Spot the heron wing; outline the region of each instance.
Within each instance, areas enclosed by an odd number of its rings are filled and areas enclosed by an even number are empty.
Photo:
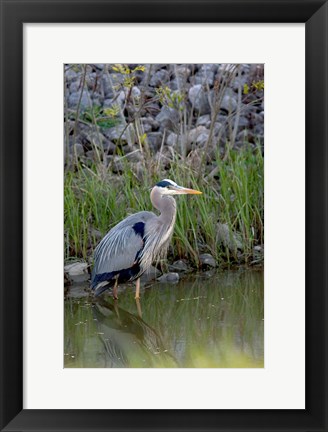
[[[94,267],[92,276],[92,280],[95,281],[95,276],[103,274],[108,274],[122,270],[131,268],[136,263],[141,252],[144,246],[144,238],[145,224],[149,219],[157,217],[151,212],[141,212],[136,214],[132,215],[125,219],[110,230],[96,247],[94,255]]]

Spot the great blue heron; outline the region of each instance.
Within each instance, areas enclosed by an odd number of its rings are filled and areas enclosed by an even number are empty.
[[[135,297],[140,298],[140,276],[149,268],[153,261],[165,256],[173,231],[176,215],[176,202],[172,195],[187,194],[202,194],[199,191],[182,187],[168,179],[164,179],[153,187],[150,194],[152,204],[160,213],[159,217],[152,212],[143,211],[129,216],[112,228],[99,243],[94,252],[94,266],[92,274],[91,287],[97,296],[109,288],[113,286],[113,296],[117,300],[117,287],[119,283],[137,280]]]

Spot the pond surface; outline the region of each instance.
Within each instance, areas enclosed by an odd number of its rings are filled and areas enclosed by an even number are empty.
[[[114,301],[110,294],[106,294],[96,299],[88,296],[83,285],[71,287],[65,302],[64,366],[72,368],[113,368],[117,367],[144,368],[207,368],[211,367],[224,368],[262,368],[264,364],[264,303],[263,272],[251,270],[204,273],[184,277],[176,284],[166,284],[155,282],[151,286],[142,288],[140,303],[134,299],[134,286],[124,286],[118,301]]]

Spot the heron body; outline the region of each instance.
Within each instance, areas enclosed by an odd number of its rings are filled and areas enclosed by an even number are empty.
[[[143,211],[129,216],[112,228],[99,243],[94,252],[94,266],[92,274],[91,288],[95,291],[95,295],[99,295],[110,287],[114,287],[113,297],[117,298],[117,284],[137,280],[136,298],[139,298],[140,282],[139,278],[151,265],[155,261],[165,256],[168,248],[173,231],[176,217],[176,202],[172,195],[183,194],[200,194],[201,192],[179,186],[173,181],[165,179],[155,185],[152,190],[150,196],[153,206],[160,212],[158,216],[152,212]]]

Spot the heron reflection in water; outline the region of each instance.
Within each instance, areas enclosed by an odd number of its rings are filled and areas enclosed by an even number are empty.
[[[93,314],[97,327],[99,336],[104,346],[104,359],[106,367],[178,367],[177,361],[168,351],[165,347],[161,338],[157,331],[150,326],[139,316],[134,315],[119,307],[115,301],[113,305],[102,298],[98,298],[93,305]]]
[[[119,223],[108,232],[95,249],[94,258],[94,266],[92,274],[91,287],[97,296],[113,286],[113,295],[116,300],[118,283],[136,281],[136,298],[140,298],[140,277],[151,265],[156,260],[165,257],[173,232],[176,216],[176,202],[172,195],[191,194],[202,194],[199,191],[183,187],[168,179],[164,179],[155,185],[152,189],[150,196],[152,204],[160,213],[159,217],[150,211],[143,211],[129,216]]]

